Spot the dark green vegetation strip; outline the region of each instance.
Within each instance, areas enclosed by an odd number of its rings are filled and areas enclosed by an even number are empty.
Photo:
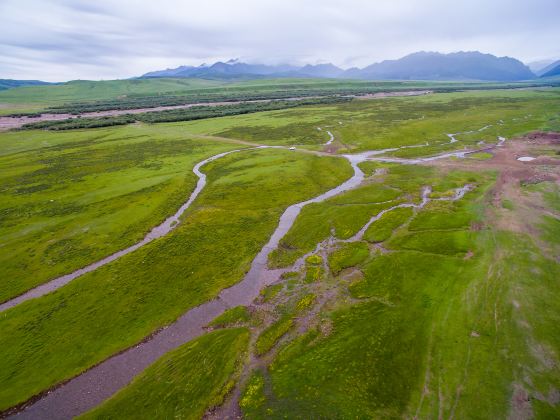
[[[330,104],[344,102],[348,102],[351,98],[333,97],[312,99],[304,99],[295,101],[279,101],[244,103],[230,105],[208,106],[198,106],[189,108],[121,115],[122,116],[91,118],[78,118],[62,120],[37,122],[23,125],[21,129],[34,129],[65,130],[102,127],[131,124],[136,122],[153,123],[187,121],[221,117],[292,108],[308,105]]]
[[[521,83],[440,82],[420,81],[378,81],[311,79],[276,79],[226,82],[217,80],[159,78],[155,79],[120,80],[110,81],[74,81],[58,85],[30,87],[0,92],[0,103],[5,106],[0,112],[7,114],[31,115],[46,111],[51,112],[75,113],[117,109],[129,109],[206,102],[264,99],[276,99],[313,96],[346,95],[418,89],[429,89],[439,91],[448,91],[472,89],[503,89],[515,87],[545,86],[559,83],[554,81]]]
[[[240,328],[213,332],[205,335],[180,347],[164,356],[147,369],[129,385],[99,407],[80,418],[85,419],[120,419],[125,418],[136,419],[140,416],[144,418],[167,418],[200,419],[208,409],[221,404],[225,396],[231,389],[234,383],[233,376],[238,369],[241,361],[247,350],[249,335],[248,329]]]
[[[56,134],[40,132],[20,133],[7,133],[0,135],[0,240],[2,251],[0,258],[0,303],[50,279],[76,270],[141,240],[149,230],[174,213],[187,199],[194,187],[197,179],[191,170],[195,163],[214,154],[240,147],[232,144],[189,139],[176,128],[162,127],[157,132],[149,127],[130,127],[118,129]]]
[[[156,329],[170,323],[187,310],[216,296],[219,291],[239,281],[248,269],[254,257],[272,234],[280,215],[288,205],[313,197],[343,182],[352,172],[349,164],[337,158],[327,158],[281,150],[269,149],[232,154],[209,164],[204,169],[208,176],[208,185],[189,211],[180,226],[169,235],[93,272],[79,278],[55,293],[22,304],[0,316],[0,409],[8,408],[51,386],[77,374],[114,353],[138,342]]]

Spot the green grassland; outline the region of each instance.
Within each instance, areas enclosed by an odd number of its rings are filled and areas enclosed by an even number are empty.
[[[294,323],[293,319],[290,315],[286,315],[281,318],[266,329],[259,336],[255,345],[256,355],[261,356],[269,351],[277,341],[281,337],[289,331],[292,327]]]
[[[208,119],[181,123],[182,129],[191,134],[201,134],[243,139],[265,144],[302,145],[314,150],[328,139],[325,131],[318,131],[316,127],[329,127],[335,136],[339,151],[358,151],[430,143],[428,147],[401,149],[389,154],[401,157],[414,157],[463,148],[467,146],[475,147],[481,141],[492,144],[498,136],[511,137],[538,129],[553,129],[560,126],[560,89],[552,88],[544,90],[504,90],[440,93],[418,97],[387,98],[380,100],[356,100],[346,103],[323,105],[312,105],[298,108],[255,113],[247,115]],[[448,133],[465,133],[455,136],[461,141],[449,145]],[[159,117],[152,115],[149,121],[157,121]],[[493,125],[482,131],[476,131],[488,125]]]
[[[353,243],[344,243],[336,250],[329,255],[329,266],[333,274],[338,274],[341,270],[345,268],[357,266],[369,257],[369,250],[367,244],[360,242]]]
[[[70,135],[35,132],[30,136],[17,132],[0,134],[0,181],[3,187],[0,193],[0,245],[3,251],[0,257],[0,301],[6,300],[50,279],[73,271],[139,241],[153,227],[175,212],[193,190],[197,179],[191,170],[195,163],[214,154],[240,147],[223,142],[196,140],[184,136],[178,128],[155,130],[150,126],[130,127],[110,130],[84,131]]]
[[[0,315],[0,351],[2,358],[0,369],[0,408],[7,408],[67,378],[77,374],[114,353],[139,341],[156,329],[170,323],[187,310],[215,296],[222,289],[239,281],[247,270],[253,258],[268,239],[275,227],[281,212],[290,204],[308,199],[339,184],[351,175],[350,165],[337,158],[326,158],[283,150],[269,149],[237,153],[215,161],[204,168],[208,175],[208,185],[184,218],[183,223],[170,234],[110,264],[77,279],[55,293],[22,304]]]
[[[388,98],[381,100],[355,100],[349,103],[310,106],[293,109],[262,112],[245,115],[193,121],[179,124],[182,130],[191,134],[214,135],[247,140],[265,144],[302,145],[313,149],[328,139],[325,131],[318,131],[317,127],[330,127],[342,152],[375,149],[407,145],[430,143],[429,147],[402,149],[390,154],[402,157],[411,157],[430,154],[477,145],[478,141],[495,142],[497,136],[512,137],[537,129],[553,129],[560,126],[559,88],[545,90],[489,91],[478,91],[455,93],[443,93],[411,98]],[[467,132],[475,129],[474,133],[457,135],[458,143],[450,144],[446,134]],[[480,132],[475,131],[489,124],[493,126]]]
[[[370,242],[382,242],[390,238],[393,233],[393,231],[402,225],[411,218],[413,211],[411,208],[399,208],[385,214],[379,219],[372,223],[368,228],[364,234],[364,239]]]
[[[317,297],[312,293],[307,293],[303,294],[293,290],[290,294],[291,300],[284,304],[277,305],[275,308],[277,319],[261,331],[257,338],[254,347],[254,351],[257,356],[262,356],[271,350],[283,336],[284,336],[294,327],[296,318],[310,308],[314,303]],[[293,279],[294,283],[297,280]]]
[[[239,328],[219,331],[207,334],[184,345],[164,356],[145,371],[123,390],[97,408],[80,418],[85,419],[120,419],[124,418],[137,419],[140,415],[144,418],[166,418],[199,419],[210,408],[221,404],[224,397],[234,385],[234,375],[239,369],[240,362],[247,350],[249,334],[247,329]]]
[[[557,356],[559,351],[558,318],[560,286],[555,280],[560,274],[560,266],[553,260],[544,257],[527,236],[492,229],[470,230],[469,222],[481,220],[486,193],[493,181],[492,174],[449,173],[444,176],[424,168],[437,190],[444,193],[450,176],[453,182],[476,178],[477,189],[469,193],[458,203],[435,203],[419,212],[408,226],[398,231],[384,244],[392,249],[390,253],[374,254],[364,263],[364,256],[352,261],[362,269],[363,277],[348,286],[354,301],[323,312],[320,316],[333,324],[327,334],[312,326],[307,332],[284,344],[268,368],[256,371],[247,384],[240,403],[246,418],[284,418],[287,412],[292,418],[433,418],[437,417],[476,418],[499,418],[525,413],[516,401],[520,398],[519,390],[528,389],[542,396],[531,401],[536,419],[557,417],[559,408],[552,397],[560,384]],[[389,172],[388,177],[403,177],[410,168],[403,168],[399,174]],[[341,251],[336,249],[328,259],[336,263]],[[339,263],[330,268],[335,276],[339,270]],[[442,216],[445,212],[452,221],[448,223]],[[318,219],[308,219],[309,224],[318,223]],[[343,254],[352,255],[358,253],[344,250]],[[549,309],[539,311],[539,304]]]
[[[559,417],[560,362],[560,265],[539,248],[541,241],[558,250],[559,225],[556,217],[543,217],[535,227],[535,236],[497,230],[487,219],[496,174],[373,162],[359,164],[369,178],[362,186],[322,202],[306,206],[269,260],[270,267],[287,267],[332,235],[335,246],[323,250],[329,256],[309,255],[300,271],[285,274],[282,282],[264,289],[255,304],[271,308],[271,317],[252,317],[260,308],[232,307],[208,326],[217,329],[163,357],[126,388],[85,417],[105,418],[128,417],[199,418],[231,390],[248,348],[259,364],[243,385],[239,403],[245,418],[500,418],[522,416],[525,391],[530,390],[532,415],[537,418]],[[534,129],[560,129],[560,90],[472,91],[311,106],[192,121],[61,132],[27,131],[0,134],[0,216],[1,248],[1,300],[135,242],[182,203],[194,187],[193,165],[209,155],[246,146],[237,140],[318,150],[329,137],[316,127],[332,130],[340,153],[431,142],[428,148],[401,149],[392,155],[412,157],[475,146],[479,141],[494,142],[497,136],[513,137]],[[274,148],[232,153],[203,167],[209,183],[172,233],[110,264],[81,277],[52,294],[25,303],[0,314],[0,411],[22,402],[126,348],[243,278],[256,254],[268,240],[286,206],[324,193],[352,175],[348,160]],[[158,80],[139,87],[130,81],[128,97],[153,94],[155,88],[167,94],[228,90],[238,92],[358,88],[350,81],[298,81],[202,82],[180,87],[182,81]],[[432,186],[431,198],[447,198],[467,183],[475,188],[458,201],[432,201],[420,210],[396,209],[384,215],[367,229],[362,242],[344,243],[381,211],[400,203],[420,203],[422,188]],[[542,196],[544,205],[555,213],[560,209],[557,184],[544,182],[524,186],[525,191]],[[87,98],[86,90],[77,90],[49,105]],[[459,142],[450,145],[446,134],[475,130],[489,124],[493,126],[480,132],[457,135]],[[356,82],[380,90],[393,83]],[[115,100],[110,88],[99,100]],[[392,87],[409,89],[412,83]]]
[[[168,78],[152,78],[148,79],[136,79],[101,81],[84,81],[80,80],[54,85],[22,87],[0,92],[0,114],[39,112],[52,108],[66,112],[111,109],[127,109],[198,102],[230,100],[258,99],[340,94],[357,94],[416,89],[430,89],[441,91],[468,89],[500,89],[504,88],[558,84],[554,81],[519,83],[444,82],[414,81],[374,81],[327,79],[268,79],[241,81],[237,80],[230,81],[201,79]]]

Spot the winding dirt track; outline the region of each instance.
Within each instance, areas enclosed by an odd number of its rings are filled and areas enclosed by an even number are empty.
[[[218,297],[188,311],[172,324],[155,333],[145,341],[110,358],[63,384],[33,399],[26,406],[14,408],[13,418],[34,419],[65,419],[74,417],[95,407],[124,387],[137,375],[166,353],[204,333],[204,326],[227,309],[239,305],[249,305],[259,294],[262,288],[279,280],[280,275],[290,269],[267,269],[268,255],[277,247],[282,237],[289,231],[303,207],[311,203],[321,202],[360,185],[364,179],[364,174],[357,164],[369,160],[384,160],[372,157],[386,151],[371,151],[360,154],[340,156],[349,161],[354,171],[353,176],[340,185],[314,198],[289,206],[280,217],[279,224],[267,243],[255,257],[249,271],[241,282],[221,292]],[[107,258],[80,270],[47,283],[51,288],[41,289],[38,293],[42,295],[58,288],[86,272],[92,271],[170,232],[177,224],[180,216],[192,203],[200,193],[206,184],[206,177],[199,169],[209,162],[232,153],[251,149],[239,149],[218,154],[199,162],[192,170],[199,178],[196,189],[176,213],[154,229],[140,242]],[[415,164],[456,155],[447,153],[430,158],[405,160],[399,158],[399,163]],[[4,304],[13,307],[22,301],[38,297],[31,294],[42,286]],[[287,148],[280,146],[259,146],[252,149],[265,148]],[[460,151],[462,155],[476,151]],[[427,198],[424,192],[423,203]]]

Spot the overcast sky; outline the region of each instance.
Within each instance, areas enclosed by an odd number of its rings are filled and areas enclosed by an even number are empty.
[[[560,0],[195,0],[0,0],[0,78],[29,79],[60,81],[75,79],[110,79],[136,76],[152,70],[175,67],[184,64],[196,65],[234,58],[249,62],[310,64],[331,62],[342,67],[363,66],[385,59],[393,59],[420,50],[448,52],[463,50],[478,50],[501,56],[506,55],[518,58],[525,62],[560,57]]]

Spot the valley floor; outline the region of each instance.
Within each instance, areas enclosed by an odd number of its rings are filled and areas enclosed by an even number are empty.
[[[0,319],[0,408],[5,416],[28,418],[240,418],[555,418],[560,413],[560,284],[560,90],[467,92],[321,105],[196,121],[63,132],[23,131],[0,134],[0,164],[3,184],[0,227],[3,247]],[[164,231],[145,242],[150,230],[177,212]],[[112,254],[117,257],[85,273],[79,270]],[[63,283],[55,280],[73,271],[77,274]],[[50,286],[40,293],[24,293],[41,285]],[[123,255],[113,253],[128,247],[135,248]]]

